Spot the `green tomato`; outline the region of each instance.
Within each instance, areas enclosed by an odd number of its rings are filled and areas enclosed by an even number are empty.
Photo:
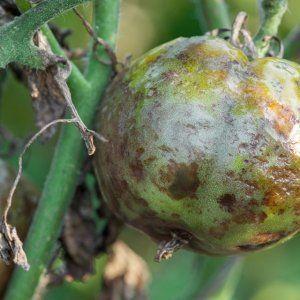
[[[189,236],[188,248],[196,251],[213,255],[225,255],[261,249],[285,241],[299,231],[300,221],[300,67],[296,64],[279,58],[263,58],[250,61],[243,52],[221,38],[206,37],[179,38],[152,50],[136,61],[125,71],[118,75],[107,90],[98,115],[98,129],[109,142],[99,143],[96,155],[96,167],[103,196],[112,211],[127,223],[139,229],[158,241],[170,240],[174,233],[178,236]]]

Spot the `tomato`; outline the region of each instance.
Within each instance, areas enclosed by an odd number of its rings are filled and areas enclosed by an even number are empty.
[[[287,240],[299,231],[300,221],[300,66],[287,60],[275,58],[248,59],[243,52],[221,38],[205,36],[177,39],[154,49],[132,63],[128,69],[118,75],[107,90],[97,118],[98,129],[109,142],[105,143],[99,142],[96,157],[96,168],[103,197],[113,212],[128,224],[144,232],[157,241],[169,241],[174,235],[188,238],[187,248],[212,255],[225,255],[262,249]]]

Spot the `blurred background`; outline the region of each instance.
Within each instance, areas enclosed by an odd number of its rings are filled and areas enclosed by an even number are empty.
[[[263,300],[268,299],[277,300],[300,300],[300,261],[299,257],[300,241],[300,236],[295,238],[283,245],[268,251],[247,255],[243,263],[229,262],[235,264],[230,273],[226,268],[226,262],[224,258],[210,258],[186,251],[181,251],[175,254],[172,260],[158,264],[153,262],[156,245],[142,234],[131,229],[126,229],[122,234],[122,239],[149,263],[152,279],[149,289],[149,299],[167,300],[196,299],[199,295],[201,287],[211,289],[210,280],[216,273],[218,268],[225,262],[224,275],[227,281],[220,281],[222,287],[219,291],[217,286],[211,285],[218,292],[210,299],[240,299]],[[193,0],[123,0],[121,9],[120,22],[120,28],[117,49],[118,58],[122,61],[129,53],[136,57],[155,46],[180,36],[202,35]],[[8,80],[1,102],[0,123],[5,125],[16,137],[23,138],[35,131],[34,118],[28,91],[8,73]],[[47,174],[57,136],[45,144],[36,143],[26,155],[25,164],[25,175],[41,189]],[[61,286],[51,288],[45,296],[46,300],[73,299],[96,299],[101,285],[101,278],[100,274],[96,274],[83,283],[65,283]],[[88,37],[78,18],[72,12],[58,18],[54,22],[63,28],[72,29],[73,33],[67,40],[72,48],[86,48],[88,44]],[[259,22],[258,4],[256,0],[227,0],[232,20],[237,13],[242,10],[247,12],[249,16],[248,22],[252,35],[257,31]],[[279,35],[283,40],[295,26],[299,25],[300,7],[300,0],[289,0],[289,9],[283,20]],[[79,8],[86,18],[91,19],[92,12],[89,4]],[[100,256],[97,262],[97,269],[101,270],[106,259]],[[10,159],[11,165],[16,166],[16,156]],[[293,60],[300,62],[299,57]]]

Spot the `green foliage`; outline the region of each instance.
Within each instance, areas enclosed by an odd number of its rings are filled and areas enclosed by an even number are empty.
[[[3,68],[11,62],[16,62],[34,68],[42,68],[45,64],[47,62],[44,53],[39,50],[33,43],[32,39],[33,35],[43,24],[67,10],[72,8],[81,3],[89,1],[87,0],[68,0],[64,1],[58,0],[48,0],[42,2],[37,6],[26,12],[15,20],[0,27],[0,68]]]

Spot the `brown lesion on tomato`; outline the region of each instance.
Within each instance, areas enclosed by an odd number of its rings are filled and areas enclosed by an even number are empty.
[[[167,146],[168,145],[162,145],[157,148],[164,152],[169,152],[167,153],[173,152],[173,149],[172,148]]]
[[[296,122],[296,117],[294,113],[291,108],[276,101],[270,101],[267,105],[267,111],[269,112],[267,116],[266,117],[271,119],[272,125],[275,131],[279,134],[287,138],[289,137],[290,133],[294,126]]]
[[[236,207],[236,198],[234,194],[227,194],[229,193],[222,195],[218,200],[218,202],[222,208],[226,211],[230,213],[234,211]]]
[[[138,181],[144,179],[144,170],[143,165],[141,161],[142,160],[137,160],[133,162],[129,165],[129,167],[132,173],[132,176]]]
[[[158,158],[154,156],[151,156],[143,160],[143,162],[144,166],[148,166]]]
[[[242,210],[235,213],[232,217],[232,221],[236,223],[237,224],[248,224],[246,223],[253,224],[259,224],[264,222],[267,217],[267,215],[264,211],[258,212],[251,210],[245,206]]]
[[[263,201],[264,205],[267,206],[270,211],[275,214],[283,214],[286,210],[291,208],[291,206],[295,206],[296,199],[300,199],[300,180],[299,182],[300,174],[300,170],[297,166],[293,166],[288,158],[281,156],[281,164],[276,166],[270,167],[267,171],[269,181],[268,188],[265,194]]]
[[[198,164],[194,162],[188,165],[183,163],[179,163],[171,162],[168,169],[169,175],[172,179],[172,183],[168,186],[167,193],[174,199],[179,200],[186,197],[197,198],[196,192],[200,184],[197,172],[198,172]]]
[[[278,242],[285,237],[289,235],[289,233],[283,232],[276,232],[274,233],[260,233],[255,236],[249,243],[250,244],[239,245],[237,246],[238,250],[245,251],[250,251],[259,250],[272,245]]]
[[[215,226],[210,228],[209,231],[210,236],[211,236],[217,239],[222,239],[229,230],[230,225],[230,221],[228,220],[220,223]]]

